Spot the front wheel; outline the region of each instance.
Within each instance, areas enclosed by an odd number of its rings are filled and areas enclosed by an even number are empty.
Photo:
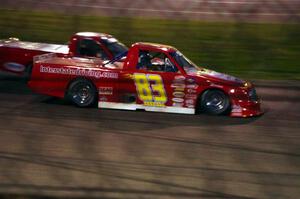
[[[69,85],[69,86],[67,94],[67,97],[71,102],[80,107],[89,107],[95,104],[95,103],[97,99],[97,92],[95,86],[89,81],[85,79],[79,79],[74,81]]]
[[[228,113],[228,112],[230,108],[230,101],[228,96],[223,92],[219,90],[206,90],[201,97],[200,102],[200,110],[205,112],[209,114],[216,115],[222,115]]]

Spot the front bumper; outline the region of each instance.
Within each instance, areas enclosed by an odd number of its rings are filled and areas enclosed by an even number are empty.
[[[247,101],[237,100],[232,102],[232,109],[230,115],[232,117],[250,117],[262,115],[264,113],[261,107],[261,102],[260,100],[252,101]]]
[[[240,90],[239,95],[233,95],[233,96],[231,101],[232,107],[230,115],[232,117],[249,117],[258,116],[263,114],[263,111],[261,107],[261,101],[258,96],[255,89],[252,84],[249,84],[249,86],[245,87]]]

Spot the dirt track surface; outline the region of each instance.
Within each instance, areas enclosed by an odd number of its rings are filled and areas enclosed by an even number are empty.
[[[95,108],[81,109],[54,98],[32,94],[24,82],[14,78],[0,77],[0,193],[16,193],[55,196],[117,198],[270,198],[300,198],[300,82],[258,82],[258,92],[262,98],[266,114],[259,118],[243,119],[202,115],[188,115],[108,110],[100,110]]]
[[[274,22],[278,21],[287,22],[300,22],[300,2],[297,0],[235,0],[150,0],[152,1],[142,0],[86,0],[82,1],[76,0],[54,0],[50,1],[46,0],[1,0],[1,7],[17,9],[52,11],[57,11],[72,14],[99,15],[125,17],[123,16],[140,17],[169,18],[174,19],[187,19],[202,20],[225,21],[229,20],[242,21],[261,21]]]

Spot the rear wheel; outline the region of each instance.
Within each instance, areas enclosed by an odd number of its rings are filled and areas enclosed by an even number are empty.
[[[200,107],[201,111],[203,111],[209,114],[216,115],[220,115],[227,114],[230,108],[230,101],[228,96],[223,92],[219,90],[206,90],[201,97],[200,102]]]
[[[92,82],[89,81],[85,79],[78,79],[74,81],[69,85],[69,86],[67,94],[67,97],[71,102],[80,107],[88,107],[94,105],[97,99],[97,92],[95,87]]]

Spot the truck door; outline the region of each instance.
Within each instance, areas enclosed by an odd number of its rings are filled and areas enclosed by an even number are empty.
[[[165,52],[159,51],[139,50],[139,57],[135,72],[132,75],[134,81],[136,94],[137,98],[137,103],[146,107],[157,107],[162,108],[170,106],[183,106],[184,98],[184,78],[179,71],[175,65],[170,60],[168,56]],[[174,86],[178,88],[177,93],[174,93]]]

